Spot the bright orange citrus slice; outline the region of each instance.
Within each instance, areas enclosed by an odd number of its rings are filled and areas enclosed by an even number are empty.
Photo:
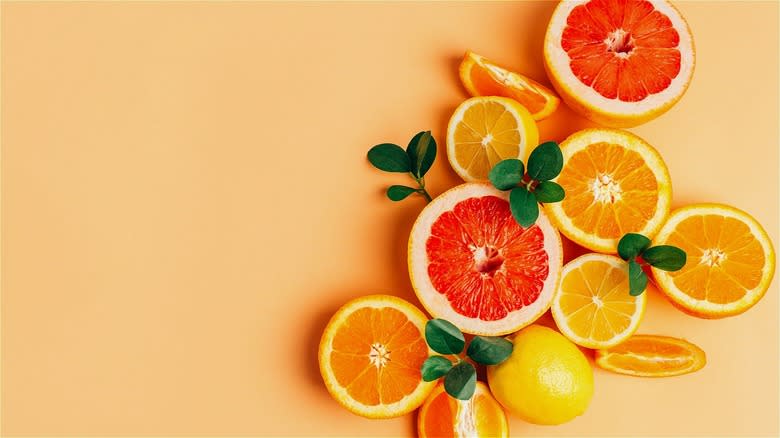
[[[386,295],[369,295],[350,301],[337,311],[326,327],[319,346],[319,362],[321,374],[330,393],[343,406],[354,413],[369,418],[388,418],[403,415],[419,407],[433,388],[435,383],[422,381],[420,367],[431,353],[424,338],[424,328],[427,318],[420,310],[402,299]]]
[[[554,297],[552,305],[552,314],[557,326],[566,337],[579,345],[591,348],[609,348],[627,340],[637,329],[645,311],[647,291],[635,297],[629,294],[628,270],[626,262],[616,256],[597,254],[586,254],[571,261],[563,267],[560,286]]]
[[[706,363],[706,356],[703,350],[688,341],[671,337],[651,335],[634,335],[624,342],[612,348],[596,351],[595,363],[602,368],[617,373],[635,376],[650,377],[665,377],[691,373],[703,368]]]
[[[454,171],[467,182],[487,181],[489,172],[499,161],[510,158],[518,158],[525,161],[531,150],[537,145],[539,137],[537,126],[528,110],[516,101],[505,97],[485,96],[487,97],[474,97],[465,101],[456,109],[449,122],[447,133],[447,157]]]
[[[565,165],[556,180],[565,190],[565,197],[562,202],[544,204],[551,220],[563,234],[575,242],[591,250],[606,253],[616,253],[618,240],[626,233],[639,233],[652,238],[664,222],[669,212],[672,192],[670,176],[665,164],[656,150],[642,139],[626,131],[611,129],[586,129],[573,134],[560,144]]]
[[[508,436],[508,424],[506,416],[501,406],[493,397],[487,386],[481,382],[477,382],[475,393],[470,400],[463,401],[450,397],[445,391],[443,385],[438,385],[423,404],[418,415],[418,437],[423,438],[444,438],[491,437],[500,438]]]
[[[557,108],[560,101],[553,91],[525,76],[511,71],[469,50],[465,54],[459,69],[460,79],[467,91],[473,96],[501,96],[514,99],[528,109],[534,120],[541,120],[552,114]]]
[[[659,287],[673,303],[686,312],[704,318],[719,318],[739,314],[756,304],[766,292],[774,275],[775,253],[767,233],[756,220],[746,213],[733,207],[717,204],[696,204],[679,209],[673,212],[654,240],[654,245],[675,245],[687,253],[687,263],[680,271],[668,272],[653,268],[652,272]]]

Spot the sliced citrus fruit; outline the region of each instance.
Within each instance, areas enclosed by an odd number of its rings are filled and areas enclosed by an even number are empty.
[[[729,206],[717,204],[695,204],[674,211],[654,239],[654,245],[675,245],[687,253],[687,262],[681,270],[669,273],[652,267],[652,273],[659,287],[673,303],[686,312],[704,318],[718,318],[740,314],[756,304],[766,292],[772,280],[775,267],[775,253],[771,242],[766,232],[757,221],[745,212]]]
[[[658,116],[668,110],[682,97],[692,78],[695,61],[695,50],[690,30],[682,15],[667,0],[575,0],[560,2],[553,13],[545,36],[544,49],[545,68],[552,83],[565,102],[576,111],[594,121],[607,126],[618,127],[636,126]]]
[[[508,436],[508,424],[506,416],[501,406],[493,397],[487,386],[481,382],[477,382],[475,392],[472,398],[466,401],[458,400],[450,396],[446,393],[442,384],[437,386],[423,404],[418,415],[418,437],[423,438],[443,438],[492,437],[499,438]]]
[[[629,294],[628,269],[626,262],[615,256],[599,254],[586,254],[571,261],[562,268],[561,283],[552,302],[552,314],[557,326],[566,337],[579,345],[589,348],[608,348],[616,345],[627,339],[637,330],[646,306],[646,292],[634,297]]]
[[[548,309],[557,284],[562,261],[561,239],[542,211],[535,224],[528,228],[521,227],[515,220],[510,211],[507,192],[500,192],[488,184],[478,183],[467,183],[449,190],[429,203],[421,213],[412,228],[409,243],[409,269],[412,284],[419,299],[431,315],[448,320],[467,333],[486,335],[500,335],[514,332],[534,321]]]
[[[371,418],[388,418],[403,415],[419,407],[433,388],[435,383],[422,381],[420,367],[431,353],[424,338],[424,328],[427,318],[420,310],[402,299],[387,295],[369,295],[350,301],[337,311],[326,327],[320,343],[318,357],[321,374],[330,393],[343,406],[354,413]]]
[[[537,145],[539,136],[537,127],[529,111],[516,101],[505,97],[486,96],[469,98],[459,105],[450,119],[447,132],[447,149],[448,159],[454,171],[466,181],[487,181],[490,169],[502,159],[515,158],[525,160],[531,149]]]
[[[553,91],[525,76],[511,71],[469,50],[465,54],[459,69],[460,79],[467,91],[473,96],[501,96],[514,99],[524,106],[531,114],[534,120],[542,120],[554,112],[557,108],[560,101]]]
[[[596,364],[603,369],[622,374],[646,377],[665,377],[691,373],[703,368],[706,363],[706,356],[703,350],[688,341],[667,336],[647,335],[635,335],[617,346],[607,349],[597,350],[595,358]]]
[[[563,202],[545,204],[545,209],[551,220],[563,234],[578,244],[594,251],[616,254],[618,240],[627,232],[640,233],[651,239],[663,223],[669,212],[672,193],[671,182],[667,167],[656,150],[640,138],[626,131],[611,129],[586,129],[573,134],[560,144],[565,164],[556,181],[566,190]]]

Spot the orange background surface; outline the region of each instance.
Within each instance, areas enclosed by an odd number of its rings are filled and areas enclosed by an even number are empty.
[[[374,422],[350,414],[329,397],[318,373],[316,353],[319,337],[329,317],[347,300],[368,293],[391,293],[417,303],[408,280],[405,250],[409,229],[425,201],[417,197],[394,205],[383,196],[386,185],[410,181],[372,169],[364,156],[371,145],[382,142],[405,143],[418,130],[431,129],[440,146],[440,155],[427,179],[433,195],[459,183],[442,150],[447,119],[465,95],[455,74],[459,58],[467,47],[547,83],[542,66],[542,37],[555,3],[122,3],[2,3],[2,435],[414,435],[414,416]],[[666,115],[633,130],[662,152],[674,180],[674,206],[700,201],[726,202],[750,212],[763,224],[778,248],[778,2],[677,2],[694,33],[698,57],[692,85],[683,100]],[[587,414],[561,427],[537,427],[512,418],[511,433],[519,436],[778,435],[778,281],[777,277],[765,298],[744,315],[713,322],[685,316],[654,292],[639,332],[683,336],[705,349],[709,362],[702,371],[688,376],[655,380],[619,376],[595,369],[596,393]],[[591,124],[564,107],[540,124],[541,140],[558,139]]]

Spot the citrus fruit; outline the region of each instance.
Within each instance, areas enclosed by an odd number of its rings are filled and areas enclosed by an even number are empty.
[[[554,11],[547,29],[544,44],[544,61],[548,76],[561,97],[573,110],[596,122],[611,127],[630,127],[649,121],[668,110],[682,97],[692,78],[695,61],[695,50],[690,30],[682,15],[666,0],[577,0],[560,2]]]
[[[595,362],[599,367],[616,373],[647,377],[666,377],[690,373],[701,369],[706,363],[706,356],[703,350],[688,341],[671,337],[651,335],[636,335],[631,337],[626,341],[612,348],[601,350],[597,350]]]
[[[687,262],[681,270],[672,272],[652,268],[653,275],[658,286],[674,304],[688,313],[705,318],[719,318],[742,313],[757,303],[767,290],[774,274],[775,256],[772,244],[766,232],[757,221],[745,212],[729,206],[717,204],[695,204],[674,211],[654,239],[653,245],[675,245],[687,253]]]
[[[567,263],[562,269],[560,286],[554,297],[552,305],[552,314],[556,324],[564,335],[576,344],[589,348],[606,348],[614,346],[627,339],[637,330],[646,306],[646,292],[634,297],[629,294],[628,266],[626,262],[615,256],[599,254],[586,254]]]
[[[501,192],[484,183],[467,183],[453,188],[436,198],[423,209],[412,229],[409,242],[409,268],[411,281],[418,298],[432,316],[448,320],[467,333],[486,335],[499,335],[513,332],[533,322],[548,309],[557,284],[562,261],[561,238],[541,210],[537,222],[529,228],[522,228],[511,215],[507,192]]]
[[[517,158],[525,160],[531,149],[537,145],[539,136],[537,127],[529,111],[516,101],[505,97],[486,96],[467,99],[457,107],[449,122],[447,132],[447,151],[448,159],[454,171],[466,181],[486,181],[490,170],[496,163],[508,158]]]
[[[475,392],[472,398],[466,401],[458,400],[450,396],[445,392],[443,384],[438,385],[429,396],[420,409],[418,416],[418,437],[423,438],[438,438],[451,437],[456,438],[479,437],[492,437],[499,438],[508,436],[508,424],[506,416],[500,404],[494,399],[486,385],[481,382],[477,382]]]
[[[327,325],[320,342],[318,355],[320,371],[330,394],[347,409],[359,415],[371,418],[388,418],[402,415],[419,407],[433,388],[434,383],[422,381],[420,368],[430,353],[423,334],[427,318],[420,310],[402,299],[387,295],[370,295],[352,300],[339,309]]]
[[[536,424],[553,425],[564,423],[584,413],[588,406],[593,394],[593,371],[587,359],[577,346],[556,331],[540,325],[531,325],[518,332],[513,339],[514,348],[510,357],[499,365],[487,367],[488,383],[495,398],[511,413],[528,422]]]
[[[563,234],[578,244],[594,251],[616,254],[618,240],[627,232],[639,233],[652,238],[668,215],[672,194],[671,181],[667,167],[656,150],[640,138],[626,131],[611,129],[584,129],[573,134],[560,144],[565,164],[556,181],[565,189],[565,197],[562,202],[545,204],[545,209],[551,220]]]
[[[459,69],[460,79],[467,91],[473,96],[501,96],[514,99],[524,106],[531,114],[534,120],[541,120],[553,113],[558,107],[560,100],[551,90],[523,75],[511,71],[469,50],[465,54]]]

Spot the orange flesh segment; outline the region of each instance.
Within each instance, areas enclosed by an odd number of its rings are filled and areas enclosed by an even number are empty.
[[[449,396],[440,386],[435,390],[422,414],[421,423],[422,427],[421,435],[432,438],[453,437],[463,436],[457,433],[459,417],[470,417],[473,421],[473,425],[476,429],[474,436],[485,437],[498,437],[507,435],[503,426],[506,422],[506,417],[501,406],[490,394],[489,390],[478,387],[471,401],[459,401]],[[468,428],[461,425],[461,430]],[[460,412],[465,409],[471,412]]]
[[[706,361],[703,351],[694,345],[684,340],[662,336],[642,335],[636,335],[615,347],[600,351],[598,355],[604,355],[600,360],[610,368],[637,373],[654,374],[689,371],[700,368]]]
[[[539,90],[543,90],[548,94],[552,93],[536,82],[503,68],[483,58],[482,60],[474,63],[470,71],[470,79],[479,96],[497,96],[508,97],[518,101],[528,109],[531,114],[543,111],[549,99]]]

